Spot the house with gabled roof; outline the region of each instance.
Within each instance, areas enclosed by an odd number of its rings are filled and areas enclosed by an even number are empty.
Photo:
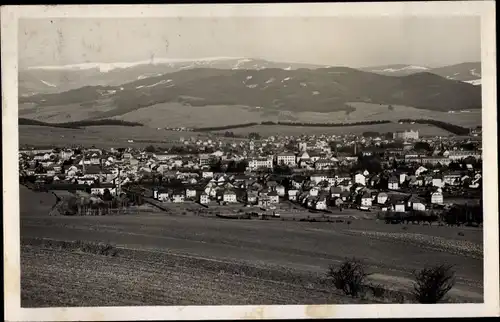
[[[204,192],[201,192],[199,196],[199,201],[200,203],[205,205],[210,203],[210,199],[209,195]]]
[[[233,190],[227,189],[223,191],[222,200],[224,202],[231,203],[235,203],[237,202],[237,198],[236,194]]]
[[[276,191],[272,191],[268,193],[268,196],[270,204],[275,204],[279,203],[279,196],[277,192]]]
[[[314,208],[317,210],[326,210],[327,208],[327,199],[324,195],[320,195],[316,197],[313,203]]]
[[[388,189],[391,190],[398,190],[399,188],[399,181],[397,177],[395,176],[391,176],[388,180]]]
[[[410,209],[421,211],[425,211],[426,209],[425,202],[419,197],[415,195],[410,195],[410,197],[406,200],[407,206]]]
[[[297,197],[299,193],[299,190],[294,188],[292,188],[287,191],[288,199],[288,200],[293,201],[297,201]]]
[[[360,206],[365,207],[371,207],[372,205],[372,198],[371,194],[367,191],[362,194],[361,194],[359,198],[360,204]]]
[[[331,198],[333,198],[340,197],[342,192],[342,189],[339,187],[333,186],[331,187],[330,188],[330,194]]]

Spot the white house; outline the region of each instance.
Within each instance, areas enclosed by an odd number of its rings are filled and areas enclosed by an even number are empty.
[[[372,205],[372,198],[370,194],[366,192],[366,193],[361,196],[361,206],[364,207],[371,207]]]
[[[385,204],[387,201],[388,197],[387,193],[381,192],[377,195],[377,203],[380,204]]]
[[[366,177],[361,173],[359,173],[354,176],[354,182],[362,185],[366,185]]]
[[[297,199],[298,190],[296,189],[292,189],[288,190],[288,199],[292,201],[296,201]]]
[[[195,198],[197,193],[195,189],[193,189],[187,188],[186,191],[186,198]]]
[[[438,190],[432,193],[431,196],[431,203],[434,204],[443,204],[443,195],[440,189],[438,189]]]
[[[200,196],[200,203],[203,204],[208,204],[210,201],[210,199],[208,195],[209,194],[203,193]]]
[[[276,190],[277,194],[281,197],[284,197],[286,192],[285,189],[286,188],[282,185],[278,185],[276,186]]]
[[[229,203],[235,203],[237,202],[236,195],[233,191],[225,191],[223,195],[223,201]]]
[[[393,176],[389,178],[388,183],[388,189],[394,190],[398,190],[399,188],[399,183],[398,179],[394,176]]]

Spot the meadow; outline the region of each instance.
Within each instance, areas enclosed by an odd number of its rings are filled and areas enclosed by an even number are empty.
[[[178,143],[181,137],[188,138],[195,136],[206,137],[206,135],[196,133],[182,132],[146,127],[106,126],[94,126],[77,129],[57,128],[53,127],[26,125],[19,125],[19,145],[46,146],[53,146],[66,147],[69,145],[75,145],[94,146],[102,148],[121,147],[130,147],[141,148],[153,144],[153,145],[166,146]],[[133,139],[133,143],[128,141]]]
[[[214,132],[222,134],[228,131],[232,132],[237,135],[248,135],[249,133],[256,132],[262,136],[283,135],[301,135],[306,133],[309,135],[349,135],[347,134],[361,135],[365,132],[374,132],[383,133],[410,130],[418,130],[420,136],[446,136],[453,135],[449,132],[431,125],[423,124],[410,124],[388,123],[386,124],[363,125],[357,126],[327,127],[293,126],[275,125],[271,126],[267,125],[259,125]]]
[[[457,125],[469,127],[481,125],[481,110],[473,110],[466,112],[456,111],[452,113],[427,110],[407,106],[393,105],[390,109],[388,105],[354,102],[346,104],[355,109],[353,111],[321,112],[279,110],[263,107],[236,105],[218,105],[196,106],[176,102],[172,103],[163,103],[137,109],[112,118],[128,121],[138,122],[152,128],[177,127],[211,127],[253,122],[278,121],[297,121],[315,123],[323,123],[328,122],[339,123],[343,122],[350,123],[362,121],[383,120],[395,121],[406,118],[421,119],[432,119],[445,121]],[[115,108],[105,102],[100,105],[82,106],[76,104],[61,106],[34,107],[29,104],[21,104],[18,112],[21,117],[49,122],[65,122],[81,120],[91,118],[99,111],[110,111]]]
[[[22,307],[54,306],[111,305],[257,304],[305,304],[407,301],[398,297],[411,289],[411,272],[428,264],[452,264],[456,272],[457,284],[449,293],[451,301],[482,302],[483,265],[481,256],[473,251],[482,248],[482,229],[412,226],[403,231],[402,225],[389,225],[372,220],[353,220],[351,224],[341,223],[316,223],[292,221],[232,220],[178,214],[152,213],[91,217],[64,217],[48,216],[51,200],[50,194],[33,192],[21,186],[21,240]],[[379,299],[371,298],[353,299],[345,297],[328,284],[324,276],[329,264],[337,264],[352,256],[362,259],[371,273],[373,282],[383,284],[396,297]],[[64,241],[100,242],[113,245],[118,251],[116,256],[91,254],[62,247],[47,246],[41,239]]]

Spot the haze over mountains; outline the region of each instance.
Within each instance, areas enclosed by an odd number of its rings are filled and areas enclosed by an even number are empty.
[[[259,59],[235,58],[212,58],[191,61],[161,60],[147,62],[112,64],[88,64],[61,66],[47,66],[21,70],[19,74],[20,116],[47,121],[75,121],[79,120],[118,117],[142,110],[151,115],[151,120],[163,112],[158,104],[173,104],[178,109],[187,109],[191,107],[206,107],[207,111],[214,106],[241,106],[254,113],[322,113],[343,112],[350,113],[356,110],[351,103],[361,103],[406,106],[423,110],[441,112],[481,109],[481,87],[466,83],[480,80],[480,63],[468,63],[431,69],[424,67],[408,65],[394,65],[357,69],[345,67],[327,67],[318,65],[272,62]]]
[[[420,72],[428,72],[449,79],[462,81],[470,83],[474,85],[481,85],[481,66],[480,62],[468,62],[459,64],[435,68],[431,68],[423,66],[407,65],[399,64],[361,68],[361,70],[391,76],[402,76],[414,74]]]
[[[309,64],[274,62],[261,59],[222,57],[214,57],[194,60],[170,59],[158,59],[150,61],[141,61],[129,63],[89,63],[59,66],[39,66],[21,70],[19,74],[19,87],[22,95],[31,95],[35,93],[56,93],[91,85],[96,86],[116,86],[133,81],[188,69],[201,68],[208,68],[238,70],[259,70],[267,68],[276,68],[288,70],[294,70],[300,68],[316,69],[325,66]]]

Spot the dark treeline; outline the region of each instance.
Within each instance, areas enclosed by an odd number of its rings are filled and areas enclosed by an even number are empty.
[[[263,122],[262,125],[273,125],[294,126],[299,126],[322,127],[337,127],[352,126],[365,125],[384,124],[391,123],[391,121],[387,120],[378,120],[376,121],[365,121],[346,123],[319,123],[297,122],[286,122],[282,121],[272,122]]]
[[[30,119],[22,118],[18,118],[19,125],[32,125],[52,127],[65,128],[77,129],[81,127],[92,126],[114,126],[112,125],[121,126],[143,126],[143,124],[136,122],[131,122],[120,120],[109,119],[95,120],[86,120],[70,122],[56,123],[49,123]]]
[[[194,131],[199,132],[219,131],[224,130],[239,128],[249,127],[259,125],[276,126],[274,125],[293,126],[298,126],[321,127],[333,127],[356,126],[365,125],[386,124],[392,122],[388,120],[378,120],[376,121],[364,121],[348,123],[317,123],[297,122],[275,121],[266,121],[259,123],[254,122],[252,123],[247,123],[230,125],[217,127],[213,127],[195,128]]]
[[[249,127],[258,125],[259,124],[254,122],[252,123],[248,123],[231,125],[216,127],[209,127],[197,128],[193,129],[193,131],[198,132],[203,132],[216,131],[232,129],[239,128]]]
[[[427,124],[436,126],[457,135],[468,135],[469,133],[469,129],[467,128],[452,124],[440,121],[429,119],[401,119],[397,122],[409,123],[414,122],[420,124]]]

